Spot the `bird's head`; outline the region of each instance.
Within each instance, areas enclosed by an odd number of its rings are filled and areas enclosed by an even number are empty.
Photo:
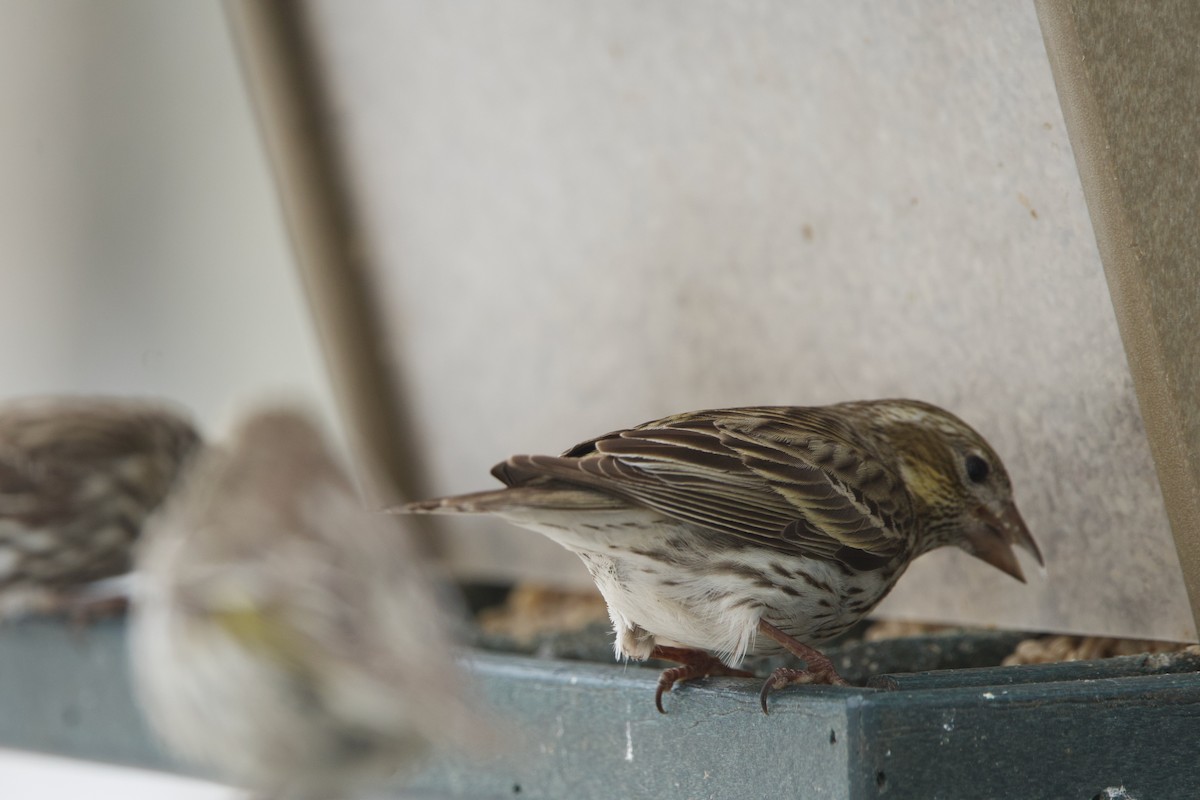
[[[891,404],[883,410],[881,432],[894,448],[901,467],[902,477],[917,507],[917,515],[924,523],[918,533],[918,553],[944,546],[955,546],[1023,582],[1024,577],[1012,546],[1022,547],[1043,566],[1043,559],[1015,504],[1011,481],[1001,460],[984,438],[954,415],[938,407],[914,401],[886,401]]]

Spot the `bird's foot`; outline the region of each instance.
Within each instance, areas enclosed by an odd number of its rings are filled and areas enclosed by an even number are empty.
[[[806,665],[805,669],[782,667],[775,669],[764,684],[760,692],[760,701],[764,714],[768,713],[767,698],[772,691],[794,684],[820,684],[842,686],[851,685],[836,670],[832,662],[824,655],[815,649],[800,642],[765,620],[759,620],[759,631],[780,644],[791,653],[804,661]]]
[[[64,619],[77,642],[85,642],[88,631],[96,624],[105,620],[124,617],[129,611],[131,605],[130,586],[127,576],[102,580],[63,591],[57,595],[52,613]]]
[[[66,600],[64,604],[64,611],[73,629],[81,631],[102,620],[124,617],[128,612],[130,605],[129,597],[115,596],[96,598],[84,598],[75,596]]]
[[[666,669],[660,675],[656,690],[655,703],[658,711],[665,714],[662,699],[664,693],[670,691],[675,683],[696,678],[719,676],[746,677],[753,677],[753,673],[743,670],[729,667],[715,657],[704,651],[686,648],[663,646],[655,646],[649,657],[680,663],[681,666]]]
[[[801,669],[785,667],[779,667],[773,671],[763,685],[760,694],[760,703],[764,714],[768,714],[768,696],[774,691],[790,685],[805,684],[820,684],[844,686],[850,686],[848,682],[835,672],[821,673],[808,669]]]

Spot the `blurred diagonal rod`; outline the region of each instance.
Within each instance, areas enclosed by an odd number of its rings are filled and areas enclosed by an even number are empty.
[[[226,0],[224,7],[272,167],[279,196],[341,414],[347,424],[352,452],[361,470],[368,502],[377,506],[427,494],[405,444],[415,441],[409,434],[410,419],[400,378],[385,347],[385,331],[370,296],[368,280],[370,249],[358,223],[347,165],[341,154],[332,96],[325,78],[307,4],[288,0]]]

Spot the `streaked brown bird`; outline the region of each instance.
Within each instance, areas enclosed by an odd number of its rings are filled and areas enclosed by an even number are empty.
[[[226,445],[211,446],[198,458],[181,487],[153,518],[138,549],[138,590],[130,630],[130,651],[138,697],[150,723],[171,751],[186,761],[209,768],[228,781],[274,798],[305,799],[341,797],[382,784],[417,764],[433,747],[459,744],[468,749],[486,740],[477,709],[470,707],[448,640],[452,625],[425,564],[397,521],[367,510],[314,427],[304,415],[285,409],[255,413],[244,420]]]
[[[162,502],[200,445],[200,436],[182,413],[162,403],[124,398],[82,397],[26,398],[0,406],[0,619],[32,613],[58,613],[71,610],[85,584],[130,571],[133,547],[146,517]]]
[[[950,412],[920,401],[892,399],[812,407],[751,407],[683,413],[590,439],[557,456],[514,456],[491,470],[508,488],[407,504],[399,510],[417,513],[489,513],[541,533],[579,555],[609,606],[618,658],[667,660],[681,664],[661,673],[655,703],[662,712],[662,695],[678,681],[713,675],[751,676],[738,668],[745,655],[789,651],[804,661],[807,669],[779,668],[770,675],[760,695],[764,712],[769,692],[792,683],[846,683],[815,645],[847,630],[877,605],[915,558],[938,547],[955,546],[1024,582],[1012,545],[1023,547],[1041,564],[1042,556],[1015,506],[1011,482],[1000,459],[983,437]]]

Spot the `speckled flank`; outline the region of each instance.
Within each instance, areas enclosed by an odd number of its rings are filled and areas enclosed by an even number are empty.
[[[642,660],[648,657],[655,643],[699,647],[718,653],[729,665],[737,665],[745,654],[777,653],[781,647],[771,640],[755,636],[760,617],[777,623],[785,632],[806,643],[815,644],[838,635],[859,620],[891,587],[891,583],[880,585],[864,580],[849,579],[829,563],[811,560],[781,568],[772,553],[738,548],[723,552],[675,549],[666,563],[647,550],[639,553],[628,542],[645,538],[644,530],[631,534],[621,518],[591,526],[603,529],[598,535],[571,534],[565,525],[546,526],[526,521],[520,522],[577,552],[608,604],[616,633],[616,656]],[[673,534],[683,541],[706,541],[709,537],[681,524]],[[712,577],[715,570],[720,570],[721,578]],[[669,540],[671,532],[659,533]]]

